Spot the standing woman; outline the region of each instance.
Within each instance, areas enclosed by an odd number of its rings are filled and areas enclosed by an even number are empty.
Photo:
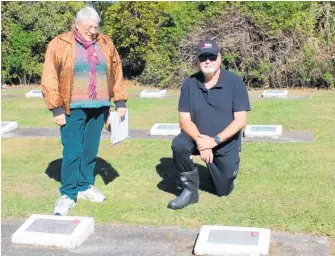
[[[108,36],[98,33],[99,29],[100,17],[94,8],[86,7],[78,12],[76,16],[75,27],[72,31],[56,36],[49,44],[46,52],[41,85],[44,98],[48,109],[52,111],[55,123],[60,126],[61,140],[63,147],[63,155],[61,171],[61,183],[60,192],[61,196],[56,202],[54,214],[59,215],[67,215],[75,205],[78,199],[84,199],[96,202],[102,202],[107,199],[102,192],[94,186],[94,172],[102,128],[107,122],[112,99],[121,118],[127,112],[126,103],[128,97],[123,80],[122,65],[117,51],[112,41]]]

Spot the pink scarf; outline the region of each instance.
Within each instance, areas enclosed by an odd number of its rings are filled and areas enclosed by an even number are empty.
[[[86,41],[79,33],[77,29],[74,29],[75,38],[77,42],[81,44],[87,51],[88,53],[89,73],[89,77],[88,94],[89,98],[96,99],[97,94],[96,93],[96,81],[97,83],[96,76],[96,66],[100,65],[100,62],[96,54],[95,50],[94,45],[97,41],[96,40],[92,41]]]

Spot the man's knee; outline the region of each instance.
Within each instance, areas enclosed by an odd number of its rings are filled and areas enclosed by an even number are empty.
[[[227,186],[226,186],[221,189],[217,189],[217,194],[216,192],[217,196],[221,197],[223,196],[227,196],[231,194],[234,188],[234,181],[229,183],[228,182]]]
[[[190,143],[185,137],[180,134],[173,139],[171,148],[173,152],[177,153],[181,153],[186,151],[189,150],[189,143]]]

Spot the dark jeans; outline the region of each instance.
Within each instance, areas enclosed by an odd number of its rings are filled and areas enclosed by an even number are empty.
[[[236,179],[239,168],[239,164],[240,160],[238,150],[237,150],[226,155],[221,155],[214,150],[214,158],[212,163],[207,164],[207,166],[213,179],[213,181],[218,196],[225,196],[230,194],[234,187],[234,180]],[[174,162],[180,173],[181,172],[189,172],[195,170],[195,167],[192,159],[192,155],[199,155],[200,153],[197,149],[195,141],[189,136],[186,133],[182,132],[177,136],[175,137],[172,143],[173,159]]]
[[[95,109],[91,109],[72,109],[69,116],[66,114],[66,125],[61,128],[61,141],[63,145],[63,154],[61,174],[61,184],[60,191],[61,195],[66,195],[75,201],[78,191],[85,191],[89,186],[94,184],[94,168],[95,168],[101,133],[104,123],[106,111],[106,108],[99,108]]]

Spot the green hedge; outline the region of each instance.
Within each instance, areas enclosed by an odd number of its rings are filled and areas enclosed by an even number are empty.
[[[241,75],[249,87],[292,87],[297,86],[334,88],[334,80],[335,4],[331,2],[113,2],[2,2],[2,70],[2,83],[20,84],[39,82],[47,43],[55,36],[72,28],[76,12],[85,5],[92,4],[102,16],[102,31],[111,36],[122,58],[125,76],[135,78],[141,83],[164,88],[178,87],[185,78],[197,69],[195,54],[195,45],[198,40],[204,38],[215,38],[223,49],[222,66]]]

